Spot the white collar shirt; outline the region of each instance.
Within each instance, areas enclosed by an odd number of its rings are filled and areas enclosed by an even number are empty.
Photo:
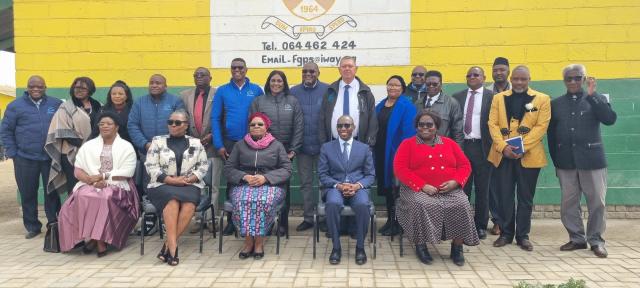
[[[350,86],[349,91],[349,114],[354,121],[355,129],[353,132],[353,135],[358,135],[359,127],[359,112],[358,97],[357,95],[360,87],[359,82],[356,78],[350,83],[348,85]],[[344,86],[347,85],[343,80],[340,80],[339,85],[339,89],[337,97],[332,116],[331,125],[332,135],[335,140],[339,138],[336,127],[339,117],[343,116],[343,112],[344,94],[345,90]]]
[[[472,120],[472,126],[471,133],[465,134],[464,139],[481,139],[481,127],[480,129],[482,102],[484,87],[480,87],[479,89],[475,90],[476,92],[474,98]],[[467,119],[466,118],[470,98],[472,89],[469,88],[467,91],[467,96],[466,101],[464,104],[463,119],[463,123],[466,123]]]

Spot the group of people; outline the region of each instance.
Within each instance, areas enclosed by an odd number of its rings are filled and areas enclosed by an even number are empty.
[[[198,67],[193,74],[194,87],[181,92],[179,97],[167,92],[167,79],[158,73],[149,78],[148,94],[134,100],[131,91],[124,81],[116,81],[109,90],[105,106],[92,98],[97,88],[89,77],[75,78],[70,89],[71,102],[47,96],[45,80],[39,76],[29,78],[26,93],[8,106],[0,131],[8,157],[13,159],[16,179],[21,195],[26,238],[38,236],[42,226],[37,217],[38,176],[45,188],[45,211],[49,223],[59,223],[61,251],[69,251],[81,245],[84,252],[105,256],[108,244],[121,249],[138,218],[140,197],[144,194],[162,215],[168,235],[157,257],[170,265],[178,265],[178,238],[185,232],[198,205],[206,173],[212,173],[211,194],[216,207],[222,173],[227,180],[227,196],[234,208],[223,233],[230,236],[236,229],[245,239],[239,258],[263,259],[265,237],[271,233],[287,234],[292,162],[297,161],[305,217],[295,230],[302,231],[312,228],[316,199],[312,183],[317,176],[322,201],[326,202],[326,226],[333,243],[329,263],[340,264],[342,253],[339,235],[350,232],[356,239],[355,263],[363,265],[367,260],[364,244],[371,204],[370,188],[376,183],[378,196],[384,196],[388,217],[379,233],[392,236],[402,233],[415,245],[417,258],[426,265],[434,261],[426,245],[452,239],[450,259],[457,265],[464,265],[463,245],[476,245],[487,236],[489,214],[494,225],[490,232],[499,236],[493,245],[499,248],[515,241],[526,252],[534,249],[529,237],[533,202],[539,170],[547,164],[542,140],[547,133],[549,148],[562,189],[562,220],[571,238],[560,250],[592,249],[598,257],[607,257],[602,236],[605,226],[606,163],[599,124],[613,125],[617,117],[605,97],[597,93],[595,79],[587,77],[585,66],[573,64],[562,71],[567,93],[555,99],[529,88],[530,72],[523,64],[511,70],[507,58],[497,57],[492,67],[493,84],[485,88],[486,73],[480,66],[469,67],[466,77],[468,88],[449,96],[442,91],[443,73],[417,65],[412,71],[410,84],[397,74],[386,81],[387,96],[377,103],[370,88],[357,75],[356,58],[347,56],[339,61],[340,79],[330,84],[319,81],[320,68],[312,61],[302,67],[302,83],[290,88],[285,72],[273,70],[262,88],[248,80],[246,62],[240,58],[231,60],[231,81],[215,89],[209,69]],[[585,194],[590,214],[586,234],[580,216],[580,195]],[[351,224],[343,223],[340,213],[346,204],[357,214]],[[138,163],[144,163],[143,182],[132,181]],[[280,227],[273,227],[276,213],[281,213]],[[70,197],[61,205],[59,195],[67,191]],[[469,202],[473,190],[475,194],[474,213]],[[520,146],[513,145],[515,137],[521,137]]]

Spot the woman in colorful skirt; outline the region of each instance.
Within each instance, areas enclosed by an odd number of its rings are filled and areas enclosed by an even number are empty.
[[[231,200],[233,204],[233,220],[241,235],[245,236],[244,246],[239,254],[239,259],[245,259],[251,257],[255,259],[260,259],[264,257],[264,238],[274,221],[278,206],[284,200],[285,194],[284,186],[291,175],[291,162],[288,157],[285,147],[267,132],[272,121],[263,113],[257,112],[250,115],[249,120],[249,132],[243,139],[235,144],[229,159],[226,163],[224,172],[227,179],[227,183],[233,185]]]
[[[437,244],[442,240],[452,240],[450,257],[455,264],[459,266],[464,265],[463,244],[471,246],[480,244],[477,233],[471,208],[466,195],[461,188],[466,183],[471,171],[470,163],[458,145],[451,139],[436,134],[442,120],[436,113],[423,110],[415,118],[416,136],[404,140],[399,147],[394,160],[394,171],[396,176],[402,183],[400,190],[400,199],[397,209],[397,215],[401,226],[409,239],[416,247],[416,253],[419,260],[425,264],[429,264],[434,260],[428,252],[427,243]]]
[[[120,249],[126,244],[129,233],[135,225],[138,217],[139,202],[138,195],[131,179],[134,173],[136,165],[136,154],[131,144],[120,137],[117,132],[120,125],[118,115],[110,112],[106,112],[98,116],[97,123],[100,133],[98,137],[89,141],[79,149],[75,162],[75,176],[79,181],[75,186],[71,195],[63,205],[59,215],[60,249],[64,252],[71,250],[77,244],[85,241],[84,251],[87,255],[97,248],[97,257],[106,256],[108,244]]]

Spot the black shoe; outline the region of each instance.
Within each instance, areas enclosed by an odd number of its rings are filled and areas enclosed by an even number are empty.
[[[398,222],[394,220],[391,225],[389,229],[382,233],[383,236],[396,236],[400,234],[400,230],[401,228]]]
[[[96,248],[97,244],[94,240],[87,242],[82,249],[82,252],[85,254],[89,254],[93,253],[93,252]]]
[[[225,236],[229,236],[235,233],[235,227],[232,223],[228,223],[224,230],[223,231],[223,235]]]
[[[416,245],[416,254],[419,260],[423,263],[428,265],[432,263],[433,259],[429,252],[427,247],[426,244],[419,244],[421,245]]]
[[[571,241],[569,241],[569,242],[561,246],[560,249],[562,251],[571,251],[581,249],[587,249],[587,244],[585,243],[578,243]]]
[[[39,230],[35,231],[30,231],[25,235],[25,239],[31,239],[35,237],[41,233],[41,231]]]
[[[332,251],[329,258],[329,263],[332,265],[336,265],[340,263],[341,259],[341,249],[332,249]]]
[[[479,238],[479,239],[483,240],[487,238],[487,234],[486,229],[477,229],[477,234]]]
[[[597,257],[602,258],[606,258],[608,255],[608,253],[604,246],[605,245],[594,245],[596,246],[591,246],[591,249]]]
[[[241,251],[239,254],[239,258],[243,260],[248,258],[254,256],[254,253],[252,249],[251,251],[245,252]]]
[[[517,245],[522,249],[526,251],[533,251],[534,248],[532,243],[527,239],[522,239],[524,240],[517,241]]]
[[[351,231],[350,233],[349,231],[350,238],[354,240],[357,240],[357,236],[355,231]]]
[[[502,247],[512,243],[512,240],[508,240],[507,238],[503,237],[499,237],[495,242],[494,240],[493,246],[496,247]]]
[[[107,253],[108,249],[106,247],[104,251],[98,251],[97,253],[97,257],[100,258],[101,258],[107,255]]]
[[[463,266],[465,262],[464,254],[463,250],[463,246],[462,244],[458,245],[456,245],[452,243],[451,246],[451,251],[450,258],[452,259],[453,263],[457,265],[458,266]]]
[[[362,248],[356,248],[355,261],[356,264],[358,265],[362,265],[366,263],[367,261],[367,257],[364,249]]]
[[[296,227],[296,231],[298,231],[298,232],[307,230],[313,227],[313,224],[309,222],[305,221],[304,221]]]
[[[157,255],[157,257],[160,261],[165,262],[167,262],[168,248],[167,250],[166,242],[162,247],[160,251]]]
[[[167,264],[171,266],[176,266],[179,264],[178,251],[178,247],[176,247],[175,253],[176,254],[172,256],[168,250],[167,255]]]
[[[262,252],[254,252],[253,256],[254,258],[254,260],[261,260],[264,256],[264,251]]]
[[[387,230],[391,227],[393,221],[392,221],[390,217],[386,220],[388,221],[377,231],[381,234],[384,235]]]

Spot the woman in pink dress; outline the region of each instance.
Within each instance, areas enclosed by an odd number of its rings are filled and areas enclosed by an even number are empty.
[[[64,252],[69,251],[82,241],[86,243],[83,250],[87,255],[97,248],[97,256],[101,257],[106,255],[108,244],[120,250],[126,243],[128,235],[135,225],[139,211],[139,199],[131,178],[134,173],[136,165],[136,157],[135,152],[131,144],[119,136],[117,132],[120,125],[118,116],[112,112],[104,112],[98,117],[97,124],[100,132],[99,136],[85,143],[80,149],[76,157],[74,174],[79,181],[74,188],[72,194],[63,205],[59,215],[60,249]]]

